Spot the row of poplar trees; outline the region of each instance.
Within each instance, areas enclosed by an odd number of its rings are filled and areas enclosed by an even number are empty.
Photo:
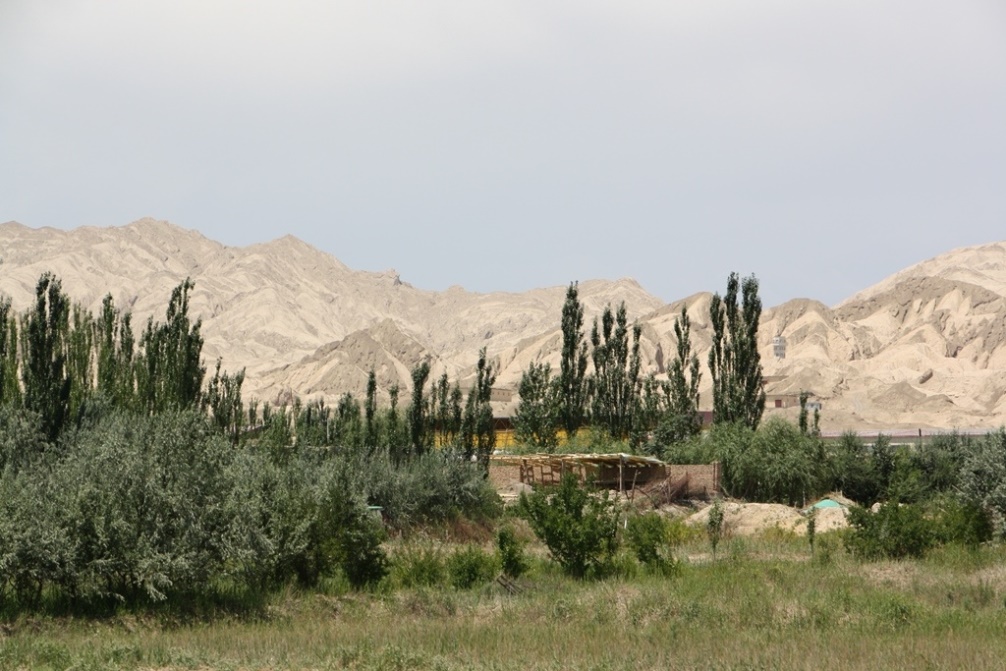
[[[557,376],[548,363],[533,362],[522,375],[518,390],[520,401],[514,417],[515,435],[520,443],[551,451],[559,444],[561,433],[570,439],[585,425],[604,432],[612,440],[628,440],[636,448],[647,442],[665,445],[679,442],[697,434],[702,429],[699,411],[700,360],[692,348],[691,320],[685,307],[674,323],[676,350],[665,379],[641,372],[640,345],[641,326],[628,324],[624,302],[614,311],[607,305],[599,320],[595,318],[588,341],[584,332],[584,311],[575,281],[569,285],[562,311],[562,352]],[[742,279],[735,272],[729,276],[725,296],[714,295],[711,304],[712,344],[708,363],[713,382],[714,422],[741,423],[756,429],[764,410],[765,398],[757,336],[761,310],[757,279],[753,275]]]
[[[201,361],[202,340],[200,320],[189,321],[188,303],[193,284],[188,278],[173,290],[163,323],[149,319],[137,340],[129,313],[117,309],[110,294],[104,298],[99,316],[68,299],[57,276],[46,272],[37,280],[34,303],[20,315],[13,312],[9,298],[0,299],[0,406],[19,407],[38,415],[45,436],[52,444],[68,427],[78,426],[90,417],[115,408],[145,414],[202,407],[211,408],[217,422],[232,421],[235,410],[240,413],[240,389],[244,372],[231,376],[221,372],[219,363],[206,391],[203,387],[206,370]]]
[[[378,408],[376,376],[372,369],[362,407],[352,394],[344,394],[333,409],[320,400],[272,407],[251,400],[246,410],[240,394],[245,371],[232,375],[222,371],[219,359],[209,381],[202,360],[201,320],[189,319],[189,296],[195,284],[188,278],[173,290],[163,323],[150,318],[137,338],[130,313],[117,308],[111,295],[105,296],[98,316],[68,299],[57,276],[47,272],[38,279],[33,305],[22,313],[14,313],[9,298],[0,299],[0,406],[16,407],[38,415],[45,437],[53,445],[64,431],[115,409],[147,415],[194,408],[206,411],[220,431],[236,444],[250,438],[281,449],[293,444],[386,450],[396,461],[421,455],[435,446],[452,448],[468,461],[477,461],[486,468],[496,440],[490,401],[497,368],[484,349],[479,353],[473,386],[465,396],[458,382],[451,384],[446,373],[431,382],[428,361],[413,368],[411,398],[404,410],[399,409],[399,387],[392,387],[390,407]]]

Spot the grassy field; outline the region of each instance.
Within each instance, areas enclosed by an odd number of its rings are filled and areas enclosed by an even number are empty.
[[[597,582],[578,582],[564,577],[540,560],[522,583],[524,591],[513,596],[494,584],[466,591],[414,587],[359,595],[334,586],[326,593],[301,593],[292,588],[272,594],[264,603],[249,603],[239,596],[202,607],[168,605],[140,612],[110,612],[97,617],[62,614],[8,616],[0,631],[0,668],[53,669],[633,669],[1002,669],[1006,655],[1006,554],[1000,546],[972,552],[948,547],[922,561],[861,563],[846,556],[835,541],[824,540],[826,559],[809,560],[805,542],[776,537],[726,541],[716,562],[709,559],[699,541],[682,550],[690,556],[679,575],[669,580],[626,569],[624,576]]]

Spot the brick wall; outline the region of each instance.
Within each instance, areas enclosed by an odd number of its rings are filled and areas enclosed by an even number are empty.
[[[686,480],[687,484],[685,498],[710,498],[720,493],[720,466],[718,462],[708,465],[666,465],[668,479],[674,482]]]

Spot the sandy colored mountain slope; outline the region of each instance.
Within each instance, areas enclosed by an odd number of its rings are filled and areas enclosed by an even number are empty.
[[[436,374],[446,370],[452,378],[468,374],[482,346],[494,355],[513,350],[516,343],[552,327],[561,312],[566,287],[538,289],[520,294],[503,293],[477,294],[455,287],[443,292],[423,291],[401,281],[394,271],[376,273],[351,270],[332,257],[291,236],[245,248],[228,247],[170,223],[146,219],[114,228],[32,229],[13,222],[0,225],[0,292],[11,297],[16,310],[29,306],[39,275],[49,269],[60,277],[69,296],[96,312],[105,294],[111,293],[118,306],[132,310],[137,331],[150,315],[161,320],[172,289],[188,275],[197,283],[190,300],[192,314],[203,318],[204,353],[209,365],[220,355],[227,370],[247,369],[246,393],[270,399],[290,389],[304,396],[324,395],[334,399],[346,391],[363,392],[368,369],[375,365],[384,389],[395,381],[405,386],[412,366],[429,356]],[[588,313],[598,313],[606,303],[626,302],[633,318],[662,304],[633,280],[587,281],[579,286]]]
[[[0,293],[9,295],[19,311],[29,304],[37,277],[47,269],[58,274],[71,297],[96,311],[104,295],[110,291],[119,306],[132,310],[138,330],[149,316],[161,320],[171,289],[188,275],[197,282],[190,307],[202,319],[207,363],[222,355],[227,370],[247,369],[246,394],[270,400],[293,393],[333,400],[346,391],[362,394],[369,368],[375,368],[382,391],[396,383],[407,389],[410,369],[423,358],[431,361],[434,377],[445,371],[453,378],[468,379],[481,346],[501,365],[496,387],[513,389],[530,361],[543,360],[558,366],[561,337],[558,329],[565,286],[515,293],[477,294],[455,287],[443,292],[423,291],[403,282],[394,271],[379,273],[351,270],[334,258],[290,236],[245,248],[228,247],[166,222],[145,219],[118,228],[33,229],[14,223],[0,224]],[[763,312],[760,343],[771,404],[808,389],[822,401],[824,429],[997,427],[1006,420],[1006,242],[956,250],[909,268],[831,308],[809,298],[793,300]],[[698,294],[666,306],[629,278],[615,281],[592,280],[579,284],[588,323],[609,303],[626,302],[629,314],[643,326],[642,350],[645,372],[660,373],[659,359],[670,360],[675,349],[672,324],[685,305],[693,321],[693,342],[704,364],[709,346],[708,294]],[[786,359],[773,358],[772,337],[783,335],[788,343]],[[709,405],[709,374],[704,365],[704,405]],[[772,411],[795,416],[795,408]]]

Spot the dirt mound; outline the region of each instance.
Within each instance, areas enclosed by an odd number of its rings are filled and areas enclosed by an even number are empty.
[[[805,533],[806,519],[798,510],[781,504],[745,503],[727,502],[723,504],[724,516],[724,526],[726,533],[741,536],[748,536],[762,533],[774,528],[799,533]],[[708,506],[687,519],[686,523],[692,526],[706,527],[712,507]]]
[[[805,535],[807,531],[807,517],[797,509],[780,504],[745,503],[727,502],[724,506],[724,521],[725,533],[737,536],[751,536],[775,529]],[[848,528],[848,509],[843,507],[818,508],[815,517],[815,533],[823,533]],[[697,526],[704,529],[708,523],[711,506],[708,506],[689,517],[685,522],[691,526]]]
[[[824,533],[843,529],[849,527],[848,516],[848,509],[843,507],[830,507],[818,509],[815,516],[815,533]],[[805,534],[806,529],[802,530]]]

